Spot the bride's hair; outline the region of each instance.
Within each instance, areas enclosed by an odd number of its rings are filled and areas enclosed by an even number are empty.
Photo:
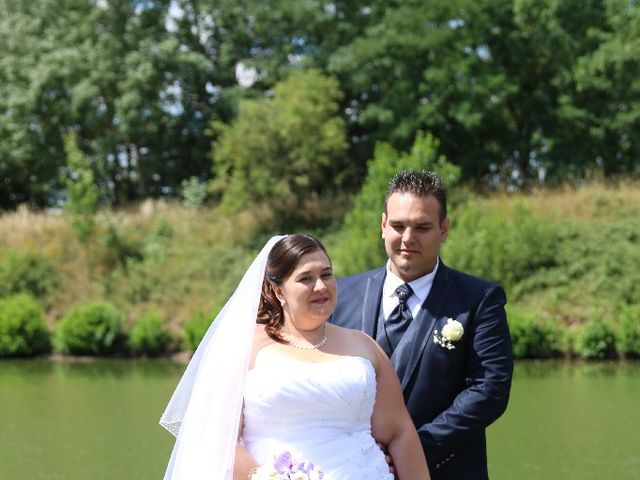
[[[269,254],[261,294],[256,323],[265,325],[265,330],[269,337],[280,343],[286,343],[280,332],[284,322],[284,313],[281,305],[274,291],[274,286],[281,286],[295,269],[301,257],[306,254],[321,250],[328,256],[326,249],[318,239],[310,235],[300,234],[295,234],[287,236],[276,243]]]

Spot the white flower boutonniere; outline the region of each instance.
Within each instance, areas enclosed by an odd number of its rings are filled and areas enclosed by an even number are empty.
[[[461,323],[452,318],[448,318],[447,323],[443,326],[441,334],[438,336],[438,330],[434,330],[434,336],[433,340],[435,344],[437,344],[446,349],[451,350],[456,347],[452,343],[459,340],[464,335],[464,329]]]

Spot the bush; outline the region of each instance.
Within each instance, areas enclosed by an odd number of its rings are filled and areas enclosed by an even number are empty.
[[[552,224],[534,216],[529,207],[523,203],[518,204],[511,214],[505,215],[504,209],[477,200],[461,205],[452,214],[451,234],[443,247],[443,256],[448,264],[456,268],[501,284],[508,289],[514,298],[520,297],[523,292],[521,288],[512,288],[538,271],[555,266],[557,251],[557,239],[555,233],[555,228]]]
[[[28,251],[22,252],[10,252],[5,256],[0,259],[0,296],[5,296],[22,292],[28,293],[38,298],[43,296],[48,292],[53,289],[58,280],[58,273],[52,261],[38,254]]]
[[[620,353],[627,357],[640,357],[640,305],[626,306],[619,314],[618,345],[618,349]]]
[[[201,312],[197,312],[191,320],[184,325],[184,333],[182,345],[183,350],[195,351],[202,340],[207,330],[212,322],[212,315]]]
[[[77,355],[106,355],[116,353],[122,349],[125,338],[123,330],[122,316],[111,304],[104,302],[96,302],[72,309],[65,315],[56,329],[54,339],[55,351]]]
[[[0,357],[30,356],[48,352],[50,348],[50,336],[45,323],[43,310],[33,297],[24,293],[11,296],[5,299],[0,300]]]
[[[136,321],[130,333],[129,340],[129,345],[132,351],[137,354],[145,354],[151,356],[157,355],[166,351],[171,339],[171,335],[164,326],[164,321],[160,313],[155,311],[149,311]]]
[[[614,358],[616,355],[616,337],[614,329],[608,322],[601,320],[594,320],[586,324],[578,331],[576,339],[576,350],[579,355],[586,359],[603,359]]]
[[[205,202],[207,195],[207,182],[201,181],[198,177],[194,176],[187,179],[183,180],[181,184],[181,191],[182,203],[185,208],[193,210],[197,210]]]
[[[557,356],[561,353],[562,333],[557,326],[537,320],[531,315],[525,314],[512,309],[508,309],[508,319],[515,358],[547,358]]]

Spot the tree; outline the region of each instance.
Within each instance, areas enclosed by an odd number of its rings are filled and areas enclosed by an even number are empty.
[[[205,130],[220,99],[220,88],[235,83],[234,74],[214,75],[218,59],[201,48],[202,40],[188,23],[192,18],[184,11],[180,21],[171,22],[170,7],[178,3],[167,0],[148,2],[113,0],[103,2],[36,0],[0,1],[4,15],[0,21],[0,80],[4,84],[0,96],[0,172],[4,181],[0,194],[0,209],[27,201],[38,207],[58,203],[62,186],[59,173],[64,164],[63,131],[74,130],[79,145],[91,161],[102,198],[109,203],[123,203],[149,195],[176,194],[181,181],[195,175],[204,179],[210,174],[206,154],[210,141],[205,135]]]
[[[565,128],[558,133],[556,147],[553,153],[557,160],[550,166],[551,174],[561,178],[567,176],[566,170],[581,172],[592,169],[599,169],[607,176],[619,174],[640,174],[640,140],[637,134],[640,129],[640,65],[637,60],[640,50],[640,3],[620,0],[604,2],[600,9],[601,22],[593,22],[587,27],[585,42],[592,46],[584,50],[572,66],[572,88],[567,90],[561,98],[558,116]],[[572,154],[581,160],[572,164],[563,164],[560,157],[571,158]]]
[[[221,206],[228,211],[234,211],[258,203],[266,203],[281,213],[293,215],[304,206],[305,200],[328,191],[334,179],[345,166],[346,143],[344,122],[338,114],[338,102],[341,96],[336,80],[325,76],[316,70],[293,72],[289,77],[274,87],[272,96],[254,100],[245,100],[240,103],[238,117],[229,125],[217,121],[213,126],[218,137],[212,150],[214,179],[212,185],[213,190],[221,195]]]

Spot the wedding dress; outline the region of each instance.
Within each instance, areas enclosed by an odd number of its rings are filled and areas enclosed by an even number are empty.
[[[296,460],[311,462],[324,473],[324,480],[394,480],[383,455],[371,434],[371,422],[376,390],[375,369],[367,358],[353,356],[348,356],[322,362],[312,363],[291,359],[272,361],[266,366],[259,365],[248,372],[244,392],[242,443],[260,464],[273,462],[274,456],[288,450]]]

